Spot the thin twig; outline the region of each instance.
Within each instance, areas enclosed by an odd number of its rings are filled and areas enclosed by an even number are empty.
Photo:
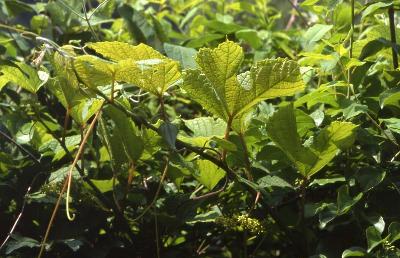
[[[84,20],[86,18],[84,17],[73,9],[73,8],[66,3],[62,0],[56,0],[59,2],[65,7],[80,18]]]
[[[86,0],[82,0],[82,6],[85,17],[84,18],[90,30],[96,41],[99,41],[99,39],[91,24],[90,23],[90,18],[88,16],[86,6]]]
[[[29,151],[21,145],[14,140],[4,132],[1,129],[0,131],[0,135],[2,136],[8,141],[13,144],[19,149],[23,152],[27,154],[36,164],[40,165],[40,161]]]
[[[305,26],[308,26],[308,22],[307,20],[302,13],[300,9],[297,5],[298,4],[296,4],[290,0],[288,0],[288,1],[293,8],[294,9],[295,9],[303,23],[304,23]]]
[[[217,195],[225,190],[228,182],[228,177],[225,177],[225,181],[223,186],[219,189],[215,191],[211,192],[205,194],[200,196],[196,196],[190,197],[190,199],[195,200],[200,200],[211,197],[212,196],[213,196]]]
[[[0,247],[0,251],[3,248],[13,233],[21,218],[24,212],[26,204],[27,204],[28,197],[33,186],[39,175],[44,174],[44,172],[41,172],[35,175],[27,189],[27,190],[24,196],[24,200],[20,211],[7,236],[2,243]]]
[[[111,0],[106,0],[104,1],[97,6],[89,16],[88,18],[91,19],[92,16],[102,7],[110,1]]]

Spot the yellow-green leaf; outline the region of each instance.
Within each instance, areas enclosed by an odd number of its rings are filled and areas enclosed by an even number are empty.
[[[33,93],[37,92],[37,91],[46,81],[46,79],[41,79],[38,75],[38,71],[33,68],[25,63],[21,62],[14,62],[16,63],[9,62],[5,62],[0,65],[0,89],[5,86],[8,82],[12,82],[21,87]]]
[[[204,48],[200,49],[197,56],[196,61],[199,65],[199,69],[189,69],[184,74],[184,78],[183,88],[193,100],[199,103],[208,111],[228,122],[232,123],[234,119],[242,119],[243,115],[249,111],[253,106],[263,100],[272,98],[292,95],[304,88],[304,83],[301,76],[298,64],[296,62],[280,58],[260,61],[248,71],[237,75],[243,59],[243,51],[240,46],[230,41],[226,41],[214,49]]]
[[[74,66],[76,73],[84,84],[90,87],[94,87],[103,86],[111,84],[115,75],[117,67],[116,63],[113,63],[97,57],[89,55],[83,55],[78,57],[74,61]]]
[[[139,60],[156,59],[168,59],[157,51],[153,49],[153,48],[142,43],[136,46],[131,45],[126,43],[113,41],[115,42],[101,42],[91,43],[87,44],[88,47],[94,50],[105,58],[115,61],[119,61],[123,60],[130,59],[138,61]]]

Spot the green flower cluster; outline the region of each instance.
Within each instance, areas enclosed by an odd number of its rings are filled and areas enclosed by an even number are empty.
[[[250,218],[248,214],[243,214],[241,215],[234,215],[231,217],[225,217],[225,216],[217,218],[216,221],[217,224],[221,225],[227,229],[241,232],[243,231],[247,231],[253,234],[260,234],[264,232],[265,231],[264,227],[261,222],[257,219],[253,218]]]
[[[396,249],[397,248],[388,241],[386,240],[384,241],[382,242],[384,243],[382,243],[385,250],[388,251],[395,251]]]

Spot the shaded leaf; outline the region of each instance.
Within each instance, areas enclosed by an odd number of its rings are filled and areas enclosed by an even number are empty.
[[[377,229],[373,226],[371,226],[366,229],[366,234],[368,249],[368,253],[370,252],[376,247],[381,244],[383,240],[382,241],[381,235]]]
[[[216,186],[221,179],[225,177],[225,171],[220,168],[210,161],[206,160],[198,160],[197,159],[196,164],[198,171],[194,175],[195,178],[208,189],[211,190]]]

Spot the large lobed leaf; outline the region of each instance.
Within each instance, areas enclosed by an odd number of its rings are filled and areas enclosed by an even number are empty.
[[[235,118],[239,118],[256,104],[263,100],[278,97],[292,95],[304,88],[304,84],[302,80],[298,64],[296,62],[285,59],[278,59],[264,60],[259,62],[248,71],[238,75],[239,69],[244,57],[242,48],[238,45],[230,41],[223,42],[216,49],[203,48],[199,51],[196,58],[199,68],[186,70],[183,76],[184,82],[182,86],[191,98],[200,104],[208,111],[228,122],[232,122]]]

